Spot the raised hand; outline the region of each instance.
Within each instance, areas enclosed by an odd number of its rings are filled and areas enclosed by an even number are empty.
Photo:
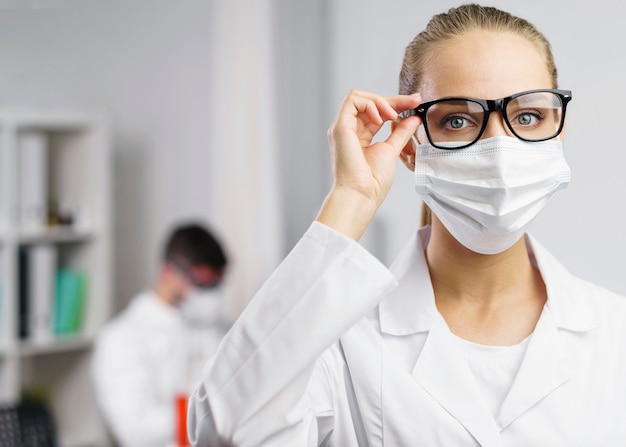
[[[418,127],[420,119],[414,116],[398,121],[398,113],[417,106],[420,102],[420,94],[385,97],[362,91],[352,90],[345,99],[335,120],[328,131],[328,136],[331,152],[333,172],[333,185],[318,215],[317,220],[357,240],[362,236],[378,208],[386,196],[392,184],[399,155]],[[390,135],[383,141],[371,143],[386,121],[394,121]]]

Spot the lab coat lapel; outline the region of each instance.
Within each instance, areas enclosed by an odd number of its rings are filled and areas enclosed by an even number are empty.
[[[512,387],[504,401],[497,419],[499,427],[503,429],[565,382],[573,373],[573,359],[575,347],[567,344],[567,338],[563,337],[561,331],[567,331],[583,334],[597,327],[594,310],[577,285],[578,281],[531,236],[527,235],[526,240],[528,252],[540,271],[546,287],[548,299],[541,316],[536,326],[529,344],[527,352]]]
[[[426,341],[413,367],[412,374],[417,386],[421,386],[432,398],[464,426],[467,431],[483,446],[501,446],[501,440],[493,417],[483,402],[471,373],[460,355],[452,347],[456,346],[447,325],[436,309],[431,281],[424,253],[430,235],[429,226],[420,230],[416,238],[411,241],[391,268],[399,282],[399,286],[393,291],[379,305],[381,332],[396,336],[405,336],[421,332],[427,332]]]
[[[500,434],[495,422],[478,390],[477,386],[466,363],[456,349],[453,337],[442,318],[435,318],[432,325],[426,342],[413,371],[413,377],[429,394],[468,430],[481,446],[501,446]]]
[[[566,357],[565,350],[560,346],[558,329],[552,320],[549,309],[545,308],[538,322],[529,344],[528,349],[516,378],[507,396],[504,400],[497,419],[498,426],[503,429],[567,380],[572,374],[571,366]]]

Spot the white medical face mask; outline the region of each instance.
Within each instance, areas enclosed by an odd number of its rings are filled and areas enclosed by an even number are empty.
[[[567,186],[570,180],[570,170],[563,154],[561,141],[553,140],[538,142],[525,142],[513,137],[499,136],[480,140],[468,148],[457,150],[436,149],[429,145],[417,145],[415,165],[416,190],[450,233],[464,246],[475,252],[485,254],[495,254],[507,249],[520,239],[530,223],[539,213],[554,194]]]
[[[182,316],[188,321],[193,324],[208,325],[220,320],[223,316],[223,309],[222,290],[218,287],[214,287],[209,289],[194,289],[182,300],[178,306]]]

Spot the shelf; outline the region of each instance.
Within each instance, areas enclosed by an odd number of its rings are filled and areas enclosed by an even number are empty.
[[[8,109],[0,107],[0,402],[14,404],[20,401],[24,392],[37,392],[44,390],[55,418],[60,442],[65,447],[81,447],[102,445],[97,441],[106,438],[105,423],[100,414],[91,384],[91,354],[95,334],[110,317],[113,306],[112,249],[113,245],[111,137],[107,118],[96,111],[78,110]],[[50,314],[56,311],[59,275],[61,270],[79,275],[87,281],[84,293],[80,327],[69,334],[57,334],[46,330]],[[59,226],[48,226],[50,211],[59,213]]]
[[[18,243],[25,245],[29,245],[45,243],[70,243],[85,242],[91,239],[93,235],[91,231],[76,230],[66,227],[51,227],[40,232],[26,232],[18,234]]]
[[[50,340],[42,341],[32,341],[28,340],[20,341],[17,345],[9,346],[6,343],[0,344],[0,359],[7,357],[31,357],[50,354],[57,354],[61,353],[79,351],[91,348],[94,340],[81,334],[76,335],[60,336],[51,336]]]
[[[43,342],[24,341],[19,344],[18,351],[20,356],[24,357],[76,351],[90,348],[92,346],[93,340],[83,336],[77,335],[75,336],[68,336],[62,337],[58,336],[47,341]]]

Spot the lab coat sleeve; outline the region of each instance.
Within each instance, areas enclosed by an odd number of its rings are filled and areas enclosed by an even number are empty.
[[[96,342],[92,364],[92,374],[95,390],[101,409],[110,429],[121,447],[139,446],[148,447],[163,447],[164,440],[174,439],[173,424],[174,418],[173,405],[164,405],[152,396],[156,393],[150,388],[153,381],[149,379],[153,373],[152,368],[133,346],[126,332],[106,331],[100,334]]]
[[[193,444],[200,446],[228,445],[247,446],[317,445],[329,433],[318,433],[316,409],[320,400],[308,397],[307,389],[327,389],[327,384],[311,386],[308,380],[318,380],[322,375],[310,377],[318,359],[345,331],[374,307],[397,283],[390,271],[357,243],[315,221],[292,251],[257,293],[221,343],[216,353],[206,364],[202,381],[190,398],[188,416],[188,431]],[[328,427],[328,411],[324,409],[324,426]]]

